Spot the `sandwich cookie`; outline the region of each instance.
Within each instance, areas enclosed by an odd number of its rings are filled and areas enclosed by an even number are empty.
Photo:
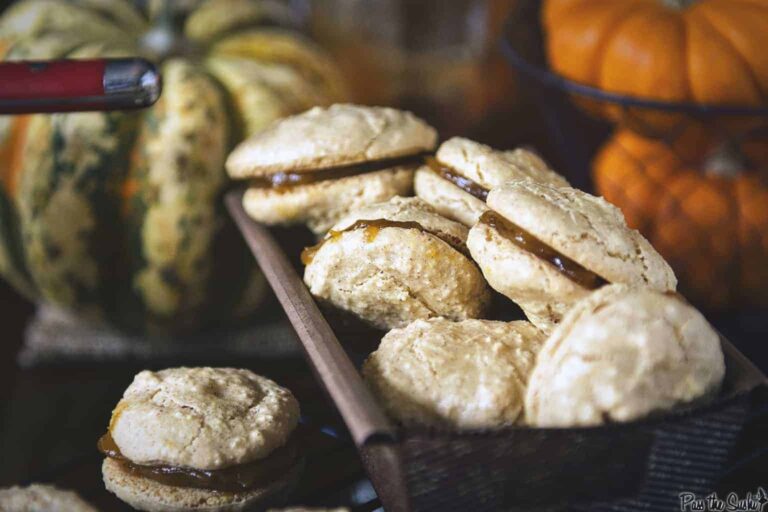
[[[504,322],[484,320],[469,320],[454,322],[444,319],[416,320],[403,329],[392,330],[383,338],[379,347],[364,363],[363,375],[370,388],[388,414],[406,425],[426,425],[463,428],[491,428],[515,423],[522,412],[526,385],[544,337],[533,325],[526,321]]]
[[[725,373],[725,363],[718,335],[699,312],[674,293],[663,293],[649,289],[619,285],[611,285],[589,295],[572,308],[544,344],[531,377],[525,400],[525,418],[530,425],[546,427],[562,427],[595,425],[611,422],[626,422],[711,396],[719,389]]]
[[[490,147],[464,138],[455,137],[441,144],[435,157],[427,157],[426,164],[416,171],[414,187],[416,194],[443,215],[463,223],[470,227],[477,222],[481,214],[487,210],[486,200],[490,190],[510,181],[523,180],[531,180],[557,187],[569,186],[568,182],[561,176],[549,168],[545,162],[535,154],[524,149],[516,149],[512,151],[497,151]]]
[[[677,281],[671,268],[642,235],[628,227],[620,210],[602,199],[570,187],[555,187],[531,181],[516,181],[490,191],[487,203],[490,208],[470,231],[467,246],[492,288],[519,304],[531,322],[547,332],[559,321],[570,306],[591,291],[610,283],[622,283],[647,286],[661,291],[674,290]]]
[[[95,508],[78,496],[75,492],[59,489],[52,485],[40,484],[32,484],[26,487],[13,487],[0,489],[0,511],[5,512],[98,512]]]
[[[338,222],[318,244],[305,250],[301,256],[305,265],[304,282],[315,297],[353,314],[380,329],[402,327],[415,320],[441,316],[454,320],[481,317],[490,299],[490,292],[480,271],[470,257],[465,245],[468,230],[465,226],[441,216],[420,199],[395,197],[389,201],[357,209]]]
[[[244,208],[253,219],[269,225],[287,225],[305,223],[315,234],[323,234],[342,216],[352,209],[410,193],[413,185],[413,172],[423,162],[423,152],[434,150],[437,137],[434,129],[410,113],[387,108],[338,104],[327,108],[318,107],[298,115],[281,120],[240,144],[228,158],[226,166],[230,176],[238,180],[247,180],[248,187],[243,200]]]
[[[138,374],[113,412],[108,431],[98,442],[99,450],[107,456],[102,465],[103,478],[107,489],[136,509],[147,511],[241,511],[281,504],[296,482],[303,464],[294,430],[299,419],[299,406],[292,394],[272,381],[246,370],[226,368],[175,368],[157,372],[145,371]]]

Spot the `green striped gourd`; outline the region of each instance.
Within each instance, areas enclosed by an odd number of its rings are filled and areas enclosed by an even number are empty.
[[[0,55],[5,60],[109,57],[143,55],[160,62],[165,90],[157,104],[145,111],[12,116],[0,116],[0,274],[26,296],[64,308],[84,318],[109,323],[129,331],[171,333],[218,326],[254,312],[263,294],[263,279],[223,209],[221,197],[228,183],[222,164],[232,145],[280,117],[344,99],[344,87],[335,68],[324,54],[296,33],[263,26],[268,13],[261,2],[249,0],[212,0],[197,3],[181,16],[182,34],[170,52],[152,45],[163,10],[153,1],[141,10],[128,0],[24,0],[9,7],[0,19]]]

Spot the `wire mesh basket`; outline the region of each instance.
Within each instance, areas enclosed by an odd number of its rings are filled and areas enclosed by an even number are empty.
[[[554,150],[554,161],[576,187],[593,191],[621,208],[630,226],[640,230],[672,265],[680,282],[680,289],[696,304],[709,311],[768,310],[768,272],[762,262],[768,260],[768,107],[667,102],[612,93],[565,78],[548,69],[543,30],[540,22],[541,0],[521,0],[508,22],[501,49],[541,112]]]
[[[280,230],[272,230],[249,219],[242,205],[242,191],[232,190],[225,199],[231,213],[297,333],[308,361],[347,425],[382,504],[388,512],[451,511],[553,512],[558,511],[652,511],[677,509],[681,491],[703,496],[720,489],[720,482],[750,461],[762,461],[767,447],[763,436],[748,433],[764,430],[768,408],[766,377],[723,337],[722,342],[726,363],[726,377],[719,396],[709,404],[682,408],[665,415],[627,423],[578,428],[533,428],[515,425],[496,429],[455,430],[399,426],[390,421],[368,390],[358,370],[363,350],[359,330],[322,313],[302,281],[295,234]],[[374,348],[382,333],[368,335]]]

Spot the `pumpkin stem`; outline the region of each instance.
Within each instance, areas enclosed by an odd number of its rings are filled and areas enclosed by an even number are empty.
[[[725,177],[734,177],[743,172],[749,168],[749,161],[734,141],[726,141],[714,150],[704,162],[704,170],[706,174]]]
[[[665,7],[676,10],[683,10],[689,7],[693,4],[699,0],[659,0]]]

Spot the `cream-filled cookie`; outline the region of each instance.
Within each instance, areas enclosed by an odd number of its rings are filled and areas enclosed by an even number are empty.
[[[508,183],[489,192],[487,204],[490,208],[470,231],[467,245],[491,287],[515,302],[522,308],[529,320],[543,330],[550,330],[573,304],[593,290],[613,282],[647,286],[660,291],[675,290],[677,282],[672,269],[643,236],[628,227],[620,210],[603,199],[569,187],[554,187],[531,181],[518,181]]]
[[[406,425],[432,425],[465,428],[491,428],[515,423],[522,412],[526,385],[544,337],[533,325],[526,321],[503,322],[484,320],[469,320],[454,322],[444,319],[416,320],[405,328],[390,331],[382,340],[378,349],[369,356],[363,367],[363,377],[387,413]]]
[[[540,351],[528,386],[525,403],[525,419],[533,426],[556,427],[580,426],[629,421],[711,396],[718,390],[724,377],[725,363],[718,335],[699,312],[674,293],[663,293],[646,288],[623,285],[612,285],[593,293],[576,304],[552,333]]]
[[[488,208],[486,202],[489,191],[510,181],[531,180],[557,187],[568,186],[568,182],[561,176],[549,168],[543,160],[532,152],[521,148],[510,151],[498,151],[488,146],[460,137],[454,137],[443,143],[434,157],[428,157],[426,165],[422,166],[416,171],[414,187],[416,194],[443,215],[463,223],[469,227],[473,226]]]
[[[322,234],[351,209],[386,200],[397,195],[407,195],[413,188],[413,172],[423,161],[423,153],[434,149],[437,137],[434,129],[410,113],[389,108],[339,104],[326,108],[317,107],[298,115],[281,120],[241,143],[228,158],[226,166],[231,178],[247,181],[248,187],[243,200],[244,208],[253,219],[271,225],[307,224],[316,234]]]
[[[32,484],[25,487],[13,487],[0,489],[0,511],[5,512],[98,512],[95,508],[81,498],[74,491],[63,490],[51,485],[43,484]]]
[[[108,431],[99,441],[99,449],[107,456],[102,467],[104,481],[107,489],[136,509],[148,511],[239,511],[281,503],[298,478],[303,463],[294,431],[299,419],[299,406],[292,394],[272,381],[246,370],[227,368],[175,368],[157,372],[145,371],[138,374],[113,412]]]
[[[304,251],[302,258],[306,266],[303,280],[315,297],[353,314],[376,327],[386,329],[405,326],[413,320],[440,317],[458,320],[480,317],[490,301],[490,292],[480,271],[469,256],[465,244],[468,228],[440,215],[420,199],[395,197],[389,201],[357,209],[339,221],[319,244]]]

